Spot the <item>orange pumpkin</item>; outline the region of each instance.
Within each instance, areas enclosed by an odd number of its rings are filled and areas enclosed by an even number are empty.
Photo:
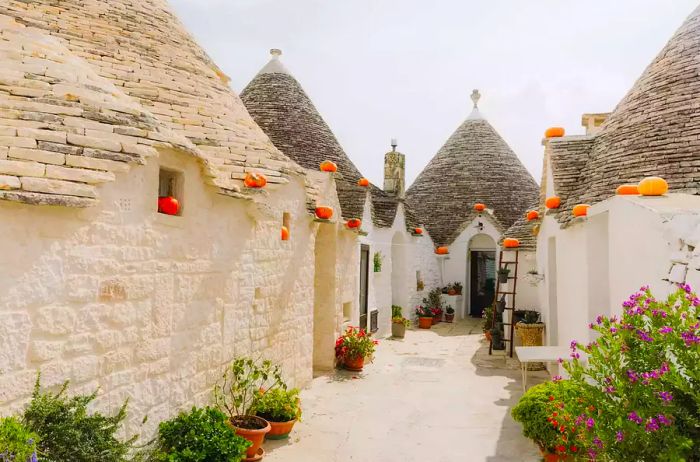
[[[370,183],[368,179],[363,177],[358,180],[358,185],[362,187],[366,187],[369,186]]]
[[[444,247],[438,247],[435,251],[436,254],[441,255],[445,255],[449,254],[449,250],[448,247]]]
[[[289,240],[290,235],[289,230],[286,226],[282,226],[281,229],[281,238],[284,242],[285,241]]]
[[[624,184],[619,186],[616,190],[616,194],[619,195],[638,195],[639,193],[639,189],[638,185],[634,184]]]
[[[505,238],[503,242],[503,246],[506,248],[518,248],[520,244],[518,239],[510,238]]]
[[[574,205],[572,212],[575,217],[583,217],[587,216],[588,209],[590,208],[590,205],[586,204],[579,204],[575,206]]]
[[[263,188],[267,183],[266,177],[264,175],[256,173],[247,173],[244,180],[244,185],[249,188]]]
[[[324,206],[320,206],[315,209],[316,216],[320,219],[328,220],[329,219],[333,216],[333,209],[330,207]]]
[[[547,209],[555,209],[559,208],[561,204],[561,200],[559,197],[555,196],[551,196],[551,197],[546,198],[545,205]]]
[[[477,203],[474,205],[474,209],[479,212],[483,212],[486,208],[485,204],[481,203]]]
[[[644,196],[659,196],[664,195],[668,191],[669,187],[667,182],[663,178],[657,177],[647,177],[640,181],[638,187],[640,194]]]
[[[561,127],[549,127],[545,132],[545,137],[548,138],[552,138],[563,137],[565,134],[565,129]]]
[[[414,231],[414,233],[418,235],[422,235],[423,233],[423,229],[421,228],[415,228]]]
[[[536,210],[531,210],[527,212],[526,217],[528,221],[532,221],[538,219],[539,217],[539,212]]]
[[[320,169],[321,171],[333,173],[337,171],[337,166],[334,162],[326,160],[327,161],[323,161],[320,165]]]
[[[362,223],[361,220],[357,219],[349,219],[347,223],[347,227],[351,229],[359,228],[360,227]]]

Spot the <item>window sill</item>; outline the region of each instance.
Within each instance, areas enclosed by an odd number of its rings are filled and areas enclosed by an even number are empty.
[[[155,214],[155,222],[162,225],[177,228],[184,228],[185,222],[182,216],[173,215],[169,215],[157,212]]]

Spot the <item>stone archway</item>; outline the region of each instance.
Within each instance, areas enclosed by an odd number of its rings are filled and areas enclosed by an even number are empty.
[[[466,305],[466,314],[475,317],[480,317],[484,308],[493,304],[495,295],[497,247],[496,242],[492,237],[484,233],[480,233],[475,235],[470,239],[467,251],[467,278],[465,287],[467,288],[468,297]]]
[[[336,317],[336,237],[335,226],[328,224],[320,224],[316,235],[315,246],[314,298],[313,335],[313,370],[332,370],[335,365],[335,353],[334,346],[336,331],[335,327]]]

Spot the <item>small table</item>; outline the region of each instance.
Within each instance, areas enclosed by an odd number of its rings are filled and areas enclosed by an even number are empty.
[[[557,362],[560,358],[566,360],[570,359],[570,348],[561,346],[538,346],[530,347],[518,346],[514,348],[521,365],[523,393],[526,391],[527,375],[527,364],[534,362]]]

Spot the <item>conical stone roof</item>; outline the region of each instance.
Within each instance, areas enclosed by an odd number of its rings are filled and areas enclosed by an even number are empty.
[[[672,191],[696,194],[700,191],[700,118],[698,114],[700,107],[700,6],[689,17],[645,71],[605,123],[603,129],[596,138],[588,160],[579,177],[577,192],[567,202],[567,206],[577,203],[594,203],[615,194],[616,187],[623,183],[636,182],[648,175],[662,176],[667,180]]]
[[[343,217],[347,219],[362,217],[367,188],[358,186],[357,182],[363,176],[346,154],[328,125],[324,120],[298,81],[292,76],[279,59],[281,52],[273,48],[271,59],[241,93],[241,98],[254,120],[265,132],[276,147],[301,166],[310,169],[318,169],[321,162],[329,160],[337,164],[339,174],[336,179],[337,189]],[[396,202],[380,189],[371,185],[369,190],[372,194],[374,210],[374,222],[379,226],[391,226],[396,209]]]
[[[537,201],[539,188],[536,182],[504,140],[481,114],[476,106],[479,92],[475,92],[475,107],[472,113],[453,134],[433,158],[407,191],[407,203],[417,214],[420,221],[424,223],[437,245],[449,245],[463,229],[464,225],[474,217],[473,206],[479,202],[486,204],[503,230],[509,228],[525,211],[530,204]]]

